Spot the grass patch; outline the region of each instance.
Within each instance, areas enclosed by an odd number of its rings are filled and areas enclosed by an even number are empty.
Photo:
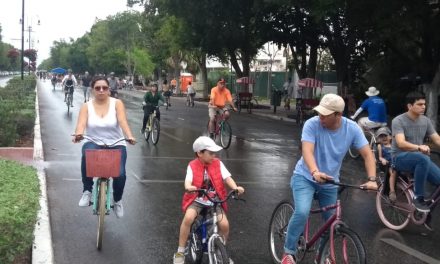
[[[22,165],[14,161],[0,159],[0,246],[0,263],[12,263],[18,257],[22,255],[32,247],[33,239],[33,233],[39,207],[39,199],[40,193],[38,177],[36,171],[33,167]]]

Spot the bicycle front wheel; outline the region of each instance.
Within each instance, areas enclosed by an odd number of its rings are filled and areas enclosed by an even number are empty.
[[[396,197],[396,201],[392,202],[385,191],[384,185],[382,185],[379,191],[376,196],[376,206],[377,212],[380,218],[384,225],[393,230],[400,230],[406,227],[410,221],[411,211],[409,210],[411,203],[411,196],[406,189],[402,184],[403,183],[398,182],[395,189]]]
[[[218,264],[229,264],[229,259],[227,253],[226,248],[222,241],[221,241],[219,237],[215,237],[217,238],[214,238],[212,251],[213,263]]]
[[[196,219],[192,225],[191,228],[191,232],[189,238],[187,242],[187,258],[189,258],[190,263],[198,264],[202,263],[203,252],[202,243],[202,236],[200,228],[199,230],[200,222],[200,221]]]
[[[349,155],[354,159],[358,158],[360,154],[358,150],[353,146],[350,146],[349,151]]]
[[[282,256],[284,252],[284,245],[287,233],[288,224],[292,215],[293,215],[294,209],[293,205],[288,201],[283,201],[279,203],[272,214],[270,222],[268,235],[269,245],[269,251],[271,255],[273,263],[280,264],[282,259]]]
[[[361,240],[357,234],[349,228],[342,226],[337,226],[334,231],[333,238],[333,244],[334,248],[332,249],[331,246],[330,236],[329,235],[323,245],[323,249],[320,253],[320,259],[319,264],[335,263],[340,264],[340,263],[347,264],[366,264],[366,253],[365,248]],[[331,254],[332,250],[334,251],[335,262],[332,261]]]
[[[227,149],[230,145],[232,137],[232,131],[231,127],[227,121],[223,121],[221,125],[220,134],[220,138],[221,144],[224,149]]]
[[[101,180],[98,189],[99,187],[98,194],[99,198],[98,205],[98,222],[97,243],[97,248],[99,251],[102,247],[102,244],[104,228],[104,220],[106,212],[106,198],[107,186],[107,182],[103,180]]]
[[[153,118],[153,120],[151,130],[151,138],[154,145],[156,145],[158,143],[160,134],[160,123],[158,119],[157,118]]]

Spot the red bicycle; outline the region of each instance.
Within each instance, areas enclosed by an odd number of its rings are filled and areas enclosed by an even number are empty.
[[[324,264],[349,263],[366,264],[366,253],[365,248],[359,236],[344,223],[342,219],[342,209],[340,199],[334,204],[321,208],[311,209],[309,218],[306,223],[304,231],[298,242],[296,258],[298,264],[302,261],[307,253],[313,251],[317,251],[315,263]],[[277,264],[281,263],[282,256],[284,252],[284,245],[287,233],[288,224],[295,209],[292,201],[284,200],[278,204],[273,212],[270,222],[268,237],[269,241],[269,248],[273,262]],[[334,209],[334,214],[310,237],[311,223],[311,216],[317,214]],[[340,192],[346,187],[355,188],[365,190],[359,186],[328,181],[329,183],[341,186]]]

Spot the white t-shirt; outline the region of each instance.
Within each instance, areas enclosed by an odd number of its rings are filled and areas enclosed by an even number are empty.
[[[223,180],[227,179],[227,178],[232,176],[231,174],[224,165],[223,162],[220,161],[220,167],[221,173]],[[187,171],[187,172],[186,176],[185,181],[193,181],[193,173],[191,168],[188,164]],[[205,169],[204,177],[208,177],[208,176]]]

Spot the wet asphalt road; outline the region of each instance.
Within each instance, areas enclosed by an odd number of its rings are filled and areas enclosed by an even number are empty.
[[[127,181],[123,198],[125,214],[124,219],[117,219],[113,213],[106,218],[103,249],[100,253],[95,249],[97,222],[97,217],[92,214],[91,208],[81,208],[77,205],[82,193],[82,184],[80,180],[80,144],[72,144],[70,135],[74,132],[80,106],[83,101],[82,90],[75,90],[73,111],[69,116],[63,99],[64,95],[60,90],[53,91],[50,82],[39,82],[39,96],[41,127],[46,167],[51,224],[56,263],[172,263],[172,256],[177,248],[178,231],[182,217],[180,209],[186,166],[193,157],[192,146],[194,139],[205,132],[207,118],[207,107],[199,103],[194,109],[184,106],[184,99],[172,98],[172,106],[168,112],[161,108],[161,137],[157,146],[144,142],[139,133],[142,120],[141,99],[126,95],[121,96],[125,104],[130,125],[139,142],[134,146],[128,146]],[[271,264],[268,248],[267,235],[271,213],[278,202],[291,197],[289,185],[293,167],[299,157],[298,142],[300,131],[293,123],[273,120],[243,113],[234,115],[230,121],[234,136],[230,149],[220,152],[219,157],[231,172],[235,180],[246,189],[245,203],[231,201],[229,216],[231,228],[228,252],[237,264]],[[438,260],[431,263],[440,263],[439,213],[435,214],[434,227],[438,229],[433,232],[413,225],[401,232],[392,231],[384,227],[376,213],[375,206],[375,194],[356,190],[348,190],[341,196],[345,221],[360,235],[367,249],[368,263],[426,263],[412,255],[424,254]],[[342,177],[353,183],[361,183],[366,176],[361,161],[346,158],[342,171]],[[417,253],[411,253],[407,249],[398,245],[406,245]]]

